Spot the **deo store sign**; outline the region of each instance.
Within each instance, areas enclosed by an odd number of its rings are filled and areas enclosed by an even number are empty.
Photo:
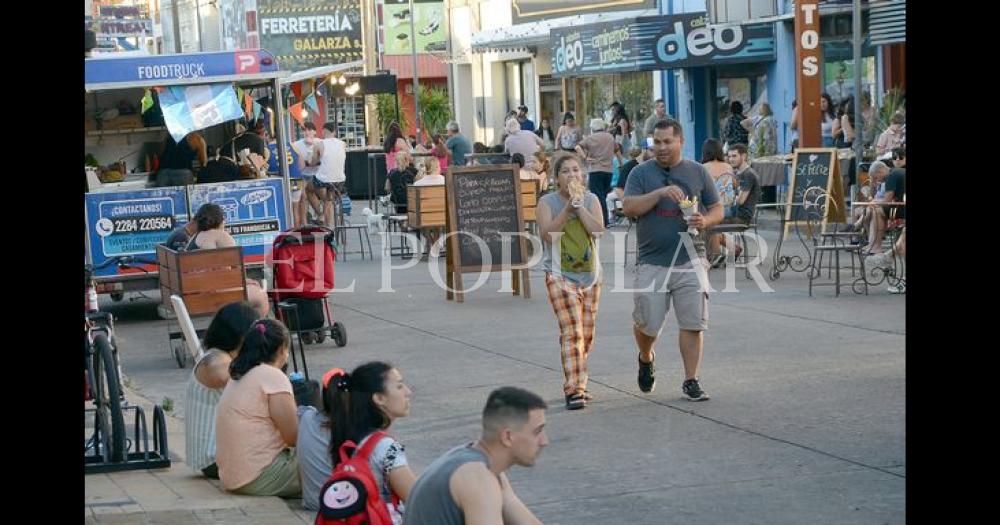
[[[742,26],[710,27],[707,12],[667,16],[644,17],[551,30],[550,35],[553,77],[584,74],[655,70],[774,60],[775,56],[774,30],[771,23]]]

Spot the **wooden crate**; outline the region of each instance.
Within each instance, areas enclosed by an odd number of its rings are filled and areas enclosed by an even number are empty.
[[[179,252],[158,244],[156,251],[159,268],[159,278],[162,301],[168,305],[170,295],[179,295],[184,301],[190,316],[214,315],[217,310],[226,304],[247,299],[245,271],[241,247],[236,247]]]
[[[536,179],[527,180],[521,179],[521,199],[523,214],[523,218],[525,222],[532,222],[536,221],[536,212],[538,200],[539,186],[539,181]]]
[[[419,229],[445,226],[446,213],[445,190],[445,185],[433,186],[420,186],[408,185],[407,194],[408,221],[409,227]]]

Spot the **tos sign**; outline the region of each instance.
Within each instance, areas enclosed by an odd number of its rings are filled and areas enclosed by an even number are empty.
[[[814,0],[797,0],[795,16],[796,49],[798,69],[797,78],[797,100],[800,108],[798,125],[800,142],[800,147],[820,147],[822,143],[821,132],[822,118],[819,103],[821,96],[821,80],[818,74],[820,70],[819,23],[818,2]]]
[[[817,49],[819,44],[819,34],[817,30],[816,13],[818,7],[816,3],[803,3],[800,7],[804,22],[799,40],[799,44],[802,50],[801,66],[802,70],[802,74],[811,77],[816,75],[819,70]]]

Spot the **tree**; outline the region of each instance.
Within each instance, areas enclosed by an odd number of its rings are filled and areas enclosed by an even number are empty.
[[[451,121],[452,116],[449,97],[445,89],[433,87],[420,86],[420,98],[421,120],[423,125],[423,129],[430,135],[439,134],[443,134],[448,121]]]

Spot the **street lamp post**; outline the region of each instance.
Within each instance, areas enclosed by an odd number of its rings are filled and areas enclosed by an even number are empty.
[[[855,153],[855,163],[856,173],[860,171],[860,164],[862,159],[863,149],[862,139],[865,126],[862,114],[862,84],[861,80],[862,70],[862,59],[861,46],[863,37],[860,0],[853,0],[853,45],[854,79],[854,123],[855,135],[853,145]]]
[[[413,90],[415,113],[415,120],[416,138],[419,145],[421,142],[421,116],[419,98],[419,85],[417,65],[417,57],[415,35],[415,13],[413,0],[409,0],[411,40],[411,49],[413,72]]]

